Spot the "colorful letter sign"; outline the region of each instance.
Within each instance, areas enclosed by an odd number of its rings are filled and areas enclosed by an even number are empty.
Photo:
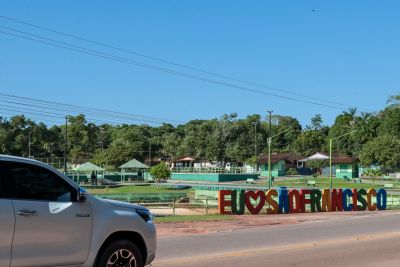
[[[303,213],[307,210],[314,212],[345,211],[364,211],[368,209],[369,211],[380,210],[385,210],[387,203],[387,192],[383,189],[376,190],[374,189],[342,189],[325,189],[321,190],[317,189],[303,189],[299,190],[293,189],[289,191],[285,188],[278,190],[272,189],[265,192],[261,190],[256,191],[232,190],[220,190],[218,196],[218,201],[220,214],[233,214],[240,215],[244,214],[246,207],[250,214],[256,215],[262,213],[270,214],[283,213]]]

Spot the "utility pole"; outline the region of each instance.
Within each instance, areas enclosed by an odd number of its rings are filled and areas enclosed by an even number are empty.
[[[68,114],[65,118],[65,139],[64,156],[64,174],[68,173],[67,172],[67,155],[68,157],[67,152],[68,142],[67,135],[68,119]]]
[[[272,133],[272,115],[273,111],[271,109],[269,112],[268,110],[269,116],[269,135],[267,143],[268,143],[268,188],[270,189],[272,185],[271,167],[271,151]]]
[[[351,134],[355,132],[356,132],[356,130],[352,130],[352,131],[346,133],[340,136],[330,139],[329,140],[329,148],[330,154],[329,158],[330,172],[330,188],[332,191],[333,187],[333,181],[332,176],[333,178],[332,171],[332,149],[333,141],[340,138]]]
[[[151,141],[149,137],[149,147],[148,162],[150,168],[151,166]]]
[[[32,157],[31,156],[31,129],[28,134],[28,158]]]
[[[252,122],[253,125],[254,123],[255,133],[255,157],[259,156],[258,155],[257,146],[257,126],[258,122]]]

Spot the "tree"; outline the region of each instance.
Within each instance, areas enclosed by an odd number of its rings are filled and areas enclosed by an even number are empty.
[[[311,118],[311,125],[307,126],[306,128],[310,130],[320,130],[323,126],[322,124],[323,122],[321,114],[315,114],[315,116]]]
[[[389,135],[382,135],[370,141],[364,145],[359,155],[360,161],[363,166],[368,167],[372,165],[377,165],[389,170],[396,169],[400,166],[400,153],[399,155],[400,147],[400,141],[397,137]]]
[[[385,135],[387,134],[395,136],[399,138],[400,138],[400,107],[395,107],[397,108],[387,108],[380,114],[381,116],[381,121],[379,129],[379,134],[381,135]]]
[[[133,152],[127,148],[125,148],[121,146],[113,146],[106,149],[101,149],[97,150],[95,154],[93,155],[92,160],[95,164],[102,166],[109,170],[119,171],[119,166],[120,166],[129,160],[133,158],[132,157]]]
[[[346,111],[336,117],[335,121],[329,131],[328,139],[332,139],[336,137],[340,136],[354,130],[354,127],[357,116],[355,115],[356,109],[349,109],[349,111]],[[337,152],[350,155],[354,154],[355,148],[354,138],[350,135],[346,135],[339,139],[335,140],[335,147]],[[328,147],[328,142],[326,144]]]
[[[88,134],[88,130],[86,118],[83,114],[80,114],[76,116],[69,116],[68,119],[69,124],[67,129],[68,141],[68,154],[72,159],[73,163],[82,163],[88,160],[92,155],[89,150],[90,147],[89,142],[90,139]],[[65,127],[63,127],[63,131],[65,131]]]
[[[160,182],[170,178],[171,172],[165,162],[160,162],[160,163],[150,168],[150,171],[149,171],[152,176],[156,181],[158,183],[162,183]]]
[[[176,133],[166,133],[162,139],[162,149],[161,149],[163,156],[164,154],[167,158],[167,159],[172,161],[181,156],[178,151],[179,151],[179,147],[182,141],[182,140],[181,136]]]
[[[284,133],[277,136],[272,139],[272,147],[274,151],[286,151],[290,150],[291,145],[298,137],[301,134],[302,128],[298,120],[294,118],[289,116],[285,116],[275,115],[273,120],[277,123],[272,127],[272,135],[275,135],[284,132]]]
[[[328,127],[323,127],[322,129],[318,130],[307,130],[301,133],[297,138],[291,145],[292,150],[296,151],[298,153],[302,154],[306,156],[309,156],[317,152],[322,152],[326,151],[326,146],[325,148],[327,137],[327,136],[329,129]]]
[[[185,136],[182,141],[180,147],[179,151],[181,155],[188,156],[192,156],[199,159],[205,159],[206,150],[207,144],[206,140],[208,135],[210,134],[212,130],[209,126],[207,121],[199,120],[194,120],[189,122],[189,123],[185,125]]]
[[[316,178],[317,174],[321,174],[322,172],[322,168],[327,166],[328,165],[328,161],[326,160],[311,160],[306,162],[306,165],[313,170],[314,173]]]
[[[10,129],[10,122],[5,119],[1,117],[0,118],[0,154],[9,154],[9,147],[10,143],[8,142],[10,138],[10,133],[9,135]]]
[[[305,130],[300,133],[295,140],[290,143],[289,151],[295,151],[306,156],[309,156],[317,152],[326,151],[325,147],[327,136],[329,131],[329,127],[323,126],[323,122],[322,118],[320,114],[316,114],[315,116],[311,118],[311,124],[305,128]]]
[[[380,124],[380,119],[376,116],[371,113],[362,112],[360,117],[356,117],[355,122],[355,130],[356,130],[352,135],[355,149],[355,153],[358,154],[364,144],[378,136],[378,131]]]
[[[399,107],[400,103],[400,95],[390,95],[387,100],[386,102],[389,106],[390,107]]]
[[[247,164],[256,168],[257,166],[257,157],[255,156],[253,156],[249,158],[244,162]]]

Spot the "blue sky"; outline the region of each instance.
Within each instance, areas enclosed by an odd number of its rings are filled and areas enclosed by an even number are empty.
[[[6,16],[163,59],[279,89],[321,98],[369,110],[378,110],[383,108],[388,95],[399,93],[400,35],[399,1],[182,1],[12,1],[2,0],[0,15]],[[266,114],[267,109],[277,114],[295,116],[304,126],[315,113],[321,113],[326,124],[331,124],[340,110],[297,102],[248,92],[110,61],[12,37],[0,33],[0,92],[67,103],[184,121],[219,117],[225,113],[237,112],[241,118],[254,113]],[[165,64],[80,42],[0,19],[0,25],[44,35],[49,37],[150,64],[188,72]],[[288,96],[289,94],[257,88],[266,92]]]

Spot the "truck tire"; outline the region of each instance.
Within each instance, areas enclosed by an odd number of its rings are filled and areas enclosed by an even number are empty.
[[[95,267],[142,267],[144,266],[142,254],[136,245],[132,242],[128,240],[117,240],[108,245],[102,252],[99,256],[99,259]]]

